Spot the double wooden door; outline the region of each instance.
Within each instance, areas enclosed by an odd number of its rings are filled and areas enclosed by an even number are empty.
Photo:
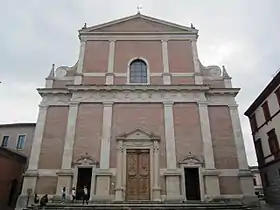
[[[126,188],[126,200],[130,201],[135,200],[149,200],[150,198],[150,155],[149,150],[142,150],[138,149],[140,150],[127,150],[127,167]]]

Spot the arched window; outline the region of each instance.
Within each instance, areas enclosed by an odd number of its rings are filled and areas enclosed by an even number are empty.
[[[137,60],[132,61],[130,65],[129,74],[129,82],[132,83],[146,83],[148,82],[147,73],[147,65],[144,61],[140,59],[135,59]]]

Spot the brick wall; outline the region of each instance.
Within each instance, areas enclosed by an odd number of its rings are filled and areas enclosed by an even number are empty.
[[[231,119],[229,109],[227,106],[208,106],[209,113],[209,117],[212,139],[214,154],[216,168],[221,169],[238,169],[237,149],[236,149]]]
[[[242,194],[242,190],[241,189],[239,177],[235,176],[229,176],[225,177],[219,177],[219,181],[220,187],[221,195],[225,195],[227,194],[231,195],[236,194]]]
[[[117,73],[126,73],[128,69],[128,65],[130,60],[134,58],[141,57],[145,58],[149,63],[148,62],[150,72],[152,73],[159,72],[163,72],[162,48],[162,45],[160,41],[117,41],[115,45],[115,58],[114,71]]]
[[[57,177],[52,177],[45,176],[43,177],[38,177],[37,180],[36,186],[35,193],[40,194],[47,194],[52,195],[56,193],[57,181]]]
[[[59,169],[61,168],[64,145],[67,126],[68,116],[68,106],[49,106],[47,113],[46,121],[41,148],[41,151],[39,159],[39,163],[38,168],[41,169]]]
[[[78,115],[76,125],[76,130],[74,148],[73,156],[73,160],[75,160],[81,156],[82,154],[87,153],[91,156],[98,162],[100,158],[100,151],[102,132],[103,110],[103,104],[79,104]]]
[[[189,103],[185,104],[175,103],[173,108],[174,112],[174,124],[176,144],[176,149],[177,161],[181,160],[191,152],[193,155],[202,156],[203,154],[203,148],[201,134],[201,130],[198,109],[197,104],[193,103]]]
[[[109,51],[109,41],[87,41],[86,44],[84,58],[84,67],[83,72],[107,72],[108,67]]]
[[[168,52],[169,64],[169,68],[170,72],[183,73],[195,72],[194,71],[194,67],[192,53],[192,46],[190,41],[177,41],[173,40],[175,41],[168,41]]]

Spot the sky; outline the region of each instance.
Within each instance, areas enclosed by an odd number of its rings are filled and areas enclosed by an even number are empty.
[[[195,0],[175,0],[171,1],[153,0],[102,0],[50,0],[46,1],[30,0],[21,1],[15,0],[0,0],[1,13],[0,18],[1,29],[0,34],[0,82],[0,95],[1,99],[0,108],[0,123],[29,122],[36,122],[40,96],[36,93],[36,88],[42,87],[53,63],[57,66],[64,65],[71,66],[76,63],[79,52],[79,46],[78,31],[85,22],[90,26],[137,13],[137,6],[141,5],[143,14],[168,21],[188,26],[192,23],[199,31],[198,49],[199,57],[203,65],[225,65],[232,79],[233,85],[242,89],[236,99],[239,104],[239,110],[248,161],[250,165],[256,165],[256,158],[248,120],[243,113],[270,81],[280,67],[280,41],[279,37],[280,31],[280,0],[274,0]]]

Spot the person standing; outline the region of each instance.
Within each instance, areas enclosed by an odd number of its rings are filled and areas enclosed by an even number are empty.
[[[86,186],[84,186],[83,193],[83,205],[84,205],[85,200],[87,205],[88,203],[88,198],[89,200],[88,195],[88,190]]]
[[[67,188],[63,187],[62,192],[62,203],[65,203],[66,199],[66,189]]]
[[[72,189],[71,196],[72,194],[72,203],[75,201],[76,197],[76,191],[74,186]]]

